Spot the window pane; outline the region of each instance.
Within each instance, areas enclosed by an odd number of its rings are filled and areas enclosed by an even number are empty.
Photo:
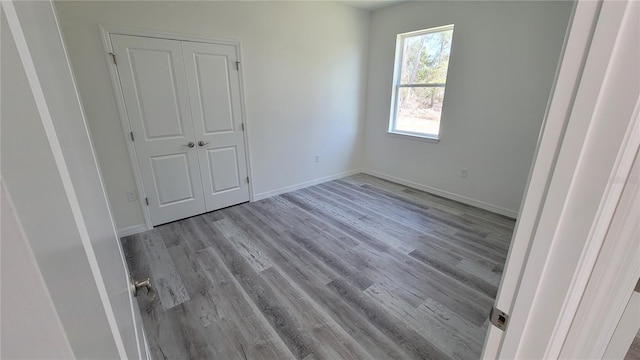
[[[410,87],[412,88],[400,87],[397,95],[398,106],[396,112],[396,118],[393,130],[416,133],[421,133],[435,135],[439,134],[440,121],[442,109],[442,105],[445,89],[442,87]]]
[[[445,83],[447,72],[450,53],[453,30],[444,31],[408,37],[404,38],[403,45],[403,53],[400,83],[405,84],[436,83]]]

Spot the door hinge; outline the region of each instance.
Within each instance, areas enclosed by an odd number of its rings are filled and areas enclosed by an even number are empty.
[[[145,197],[145,202],[148,207],[149,205],[149,201],[147,197]]]
[[[110,52],[112,53],[108,53],[111,55],[114,65],[118,66],[117,65],[117,62],[115,53],[114,52]]]
[[[246,182],[249,183],[250,183],[250,181],[249,177],[246,177]]]
[[[243,122],[241,125],[242,132],[243,131],[245,131],[245,126]]]
[[[240,62],[239,61],[236,61],[236,68],[239,72]]]
[[[509,315],[506,313],[498,309],[495,306],[491,308],[489,319],[491,323],[492,324],[501,330],[505,331],[508,325],[509,319]]]
[[[130,132],[130,135],[131,141],[134,141],[134,136],[133,132]]]

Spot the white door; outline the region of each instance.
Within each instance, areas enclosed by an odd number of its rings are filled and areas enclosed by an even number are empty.
[[[250,200],[249,195],[240,95],[240,85],[236,50],[236,46],[190,42],[182,42],[191,108],[196,136],[206,210],[211,211]]]
[[[75,358],[147,358],[139,318],[134,311],[127,270],[110,212],[68,59],[53,5],[50,1],[18,2],[1,2],[4,13],[2,17],[1,105],[2,111],[0,151],[2,155],[1,177],[12,199],[16,215],[20,220],[48,293],[22,294],[28,297],[40,297],[53,305]],[[31,326],[40,326],[41,319],[32,318],[35,312],[27,308],[24,322]],[[28,339],[22,346],[39,346]],[[27,138],[31,141],[27,150],[24,143]]]
[[[640,289],[636,287],[636,291],[633,292],[608,345],[604,354],[603,359],[624,359],[633,343],[635,338],[640,335]]]
[[[199,214],[205,212],[205,207],[193,124],[190,107],[181,46],[180,41],[119,35],[111,35],[111,42],[118,61],[117,66],[126,109],[133,135],[137,160],[152,221],[152,226]]]
[[[628,292],[639,277],[637,234],[623,233],[606,241],[607,232],[614,229],[614,212],[624,199],[621,195],[625,183],[639,184],[628,175],[639,145],[638,112],[640,108],[639,33],[640,5],[637,1],[600,1],[578,0],[576,4],[555,86],[548,109],[532,171],[496,301],[496,307],[511,315],[505,332],[490,326],[482,358],[602,358],[611,334],[628,298]],[[630,217],[629,225],[637,226],[637,211],[626,210],[620,213]]]
[[[213,44],[113,34],[109,37],[118,63],[118,71],[136,154],[152,225],[157,225],[233,205],[249,200],[248,183],[236,47],[232,45]]]

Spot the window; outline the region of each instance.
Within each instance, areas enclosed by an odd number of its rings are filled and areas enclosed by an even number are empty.
[[[433,139],[439,139],[440,126],[448,67],[450,55],[454,24],[441,27],[398,35],[394,76],[394,89],[392,97],[392,106],[389,133],[409,135]]]

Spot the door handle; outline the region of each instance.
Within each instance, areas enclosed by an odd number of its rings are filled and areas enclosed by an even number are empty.
[[[199,141],[198,144],[200,147],[204,146],[208,144],[209,144],[209,142]]]
[[[186,147],[192,148],[196,145],[195,144],[194,142],[190,142],[185,145],[182,146],[188,146]]]
[[[156,292],[153,288],[150,281],[150,278],[146,278],[141,281],[136,282],[132,280],[132,291],[135,298],[139,295],[139,290],[145,287],[148,300],[150,301],[154,300],[156,296]]]

